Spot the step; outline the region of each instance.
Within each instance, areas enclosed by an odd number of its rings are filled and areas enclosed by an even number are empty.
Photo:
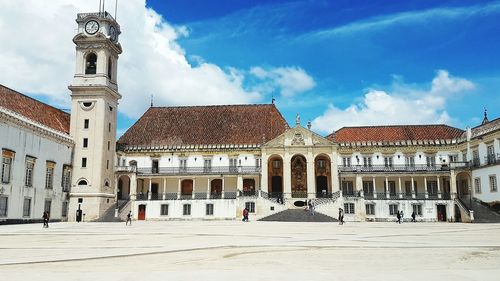
[[[293,222],[337,222],[338,220],[336,219],[321,213],[315,212],[314,216],[310,212],[303,209],[288,209],[283,211],[282,211],[272,215],[259,219],[259,221],[270,221]]]

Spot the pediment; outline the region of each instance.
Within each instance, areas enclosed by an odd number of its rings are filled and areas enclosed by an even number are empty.
[[[264,147],[273,147],[280,146],[278,147],[289,146],[303,146],[326,145],[334,145],[334,143],[327,139],[299,125],[295,127],[287,129],[285,132],[274,139],[264,144]]]

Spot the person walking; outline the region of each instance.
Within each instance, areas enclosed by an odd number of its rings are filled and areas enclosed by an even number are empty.
[[[243,211],[243,220],[241,221],[247,222],[249,221],[248,217],[249,213],[247,208],[244,208]]]
[[[43,228],[48,228],[48,226],[49,216],[47,211],[44,211],[42,218],[43,220]]]
[[[414,211],[413,211],[411,215],[412,219],[412,222],[416,222],[416,218],[415,220],[416,216],[416,215]]]
[[[344,213],[342,209],[343,208],[339,208],[339,213],[338,217],[339,225],[343,225],[344,223]]]
[[[132,222],[132,214],[130,210],[129,213],[127,215],[126,225],[129,225],[129,222],[131,226]]]
[[[401,222],[401,215],[399,211],[398,210],[396,217],[397,215],[397,223],[400,224]]]
[[[401,223],[405,222],[404,221],[404,214],[402,210],[400,212],[401,219]]]
[[[310,203],[310,211],[312,216],[316,215],[315,214],[315,208],[314,201],[311,200]]]

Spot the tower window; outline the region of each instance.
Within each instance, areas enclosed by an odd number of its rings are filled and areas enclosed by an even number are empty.
[[[86,148],[88,147],[88,138],[84,138],[83,141],[83,147]]]
[[[85,74],[96,74],[97,59],[97,55],[93,53],[91,53],[86,56],[85,70]]]
[[[88,158],[84,157],[82,159],[82,168],[85,168],[87,165],[87,159]]]
[[[108,131],[111,132],[111,123],[108,123]]]
[[[111,58],[108,58],[108,70],[107,68],[108,72],[107,70],[108,74],[108,78],[111,80],[112,80],[112,62]]]
[[[88,129],[89,127],[89,119],[84,119],[84,129]]]

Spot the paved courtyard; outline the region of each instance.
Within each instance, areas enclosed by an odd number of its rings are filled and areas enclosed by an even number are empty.
[[[136,222],[128,228],[124,223],[55,223],[43,230],[41,224],[0,226],[0,280],[148,280],[375,280],[496,280],[500,280],[500,224],[405,223],[400,225],[393,223],[349,223],[343,226],[332,223],[295,223],[220,221],[209,222],[205,221],[177,222]]]

